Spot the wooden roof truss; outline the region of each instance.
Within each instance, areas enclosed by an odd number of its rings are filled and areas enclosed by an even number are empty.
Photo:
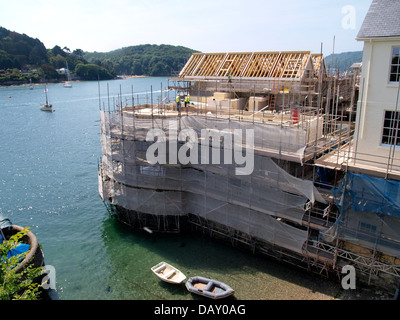
[[[322,54],[320,53],[318,54],[311,54],[311,58],[315,72],[318,74],[322,72],[322,73],[325,77],[327,75],[327,71],[325,63],[325,60]]]
[[[264,52],[242,53],[197,53],[193,54],[180,73],[179,78],[226,78],[229,71],[232,77],[251,78],[272,78],[295,79],[301,79],[306,69],[314,69],[312,73],[315,73],[315,67],[319,68],[323,59],[322,55],[313,55],[308,51],[300,51],[296,52]]]

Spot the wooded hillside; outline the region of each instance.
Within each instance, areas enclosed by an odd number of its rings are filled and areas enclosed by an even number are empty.
[[[66,61],[73,76],[82,80],[113,79],[117,74],[128,75],[169,76],[175,71],[180,71],[195,50],[180,46],[164,45],[152,45],[148,44],[128,47],[104,53],[94,52],[92,53],[77,49],[72,52],[66,47],[62,48],[57,45],[51,49],[46,49],[44,45],[40,40],[0,27],[0,83],[10,84],[15,83],[24,83],[30,80],[34,82],[45,81],[65,81],[65,75],[57,73],[57,69],[66,68]]]
[[[41,65],[48,62],[47,50],[42,42],[38,39],[34,39],[24,34],[20,34],[6,29],[0,26],[0,69],[15,68],[20,68],[26,65]]]
[[[94,53],[87,52],[83,55],[89,62],[99,65],[109,70],[113,70],[116,74],[125,75],[138,75],[161,76],[168,76],[175,72],[179,72],[183,67],[193,53],[197,51],[182,46],[162,45],[158,45],[144,44],[146,45],[131,46],[105,53],[93,52]]]
[[[0,84],[15,84],[26,83],[30,81],[34,82],[55,81],[61,81],[65,80],[65,74],[58,73],[57,69],[65,68],[67,63],[71,72],[83,80],[104,79],[111,79],[115,77],[115,74],[99,66],[90,64],[84,59],[82,49],[77,49],[72,52],[66,47],[62,48],[57,45],[51,49],[46,49],[44,45],[40,40],[0,27]],[[82,65],[86,67],[77,68]],[[92,74],[96,74],[95,78]]]
[[[325,57],[325,62],[328,68],[332,68],[339,69],[340,72],[344,72],[350,69],[350,67],[353,63],[358,62],[362,62],[362,58],[363,52],[361,51],[357,51],[353,52],[347,52],[331,55]],[[333,57],[333,66],[332,63],[332,55]]]

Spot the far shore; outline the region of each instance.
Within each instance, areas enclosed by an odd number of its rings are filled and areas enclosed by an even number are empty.
[[[57,84],[67,82],[64,80],[60,81],[56,80],[48,80],[50,81],[32,83],[26,82],[22,83],[18,81],[2,83],[0,83],[0,87],[26,87],[31,85],[34,86],[41,86],[46,85]],[[144,78],[149,77],[151,76],[143,75],[119,75],[113,79],[109,79],[112,80],[128,79],[133,78]],[[74,80],[69,82],[74,83],[86,81],[96,81],[94,80]]]

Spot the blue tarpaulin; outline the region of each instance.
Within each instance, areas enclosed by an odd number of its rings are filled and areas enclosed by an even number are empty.
[[[382,178],[373,177],[363,174],[357,174],[348,172],[342,183],[338,188],[334,188],[332,191],[335,197],[337,206],[339,207],[341,213],[348,210],[353,209],[353,212],[360,212],[364,211],[373,212],[380,214],[400,217],[400,205],[399,200],[400,182],[398,181],[387,180]]]
[[[321,231],[320,235],[323,240],[333,243],[336,238],[360,245],[365,247],[398,257],[400,257],[400,194],[400,182],[383,179],[361,174],[357,174],[348,172],[339,187],[332,189],[336,204],[340,212],[340,216],[332,227],[325,231]]]
[[[29,251],[30,247],[30,245],[22,243],[15,248],[7,252],[7,257],[10,258],[10,257],[25,253]],[[5,215],[0,212],[0,229],[2,230],[6,228],[12,227],[12,222]],[[3,232],[0,232],[0,243],[1,243],[5,240],[3,237]]]
[[[22,243],[23,244],[19,244],[16,248],[9,251],[8,250],[7,257],[9,258],[13,256],[14,256],[28,252],[30,248],[30,245]]]

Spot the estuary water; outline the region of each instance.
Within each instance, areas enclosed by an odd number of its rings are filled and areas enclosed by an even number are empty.
[[[330,299],[341,295],[341,284],[328,281],[282,264],[235,249],[225,244],[197,235],[159,235],[142,232],[133,233],[110,217],[98,194],[97,166],[101,156],[99,114],[99,103],[106,106],[122,92],[123,99],[130,101],[133,93],[135,100],[144,103],[144,94],[152,89],[156,100],[157,91],[167,87],[167,78],[130,78],[130,79],[95,82],[74,82],[72,88],[64,88],[62,84],[47,84],[49,102],[53,104],[54,112],[43,112],[38,107],[45,102],[44,85],[35,85],[33,91],[24,86],[0,87],[0,209],[17,225],[30,227],[42,246],[46,264],[55,267],[57,292],[60,299],[83,300],[92,299],[130,299],[134,300],[175,299],[191,300],[199,298],[187,292],[184,285],[176,286],[160,282],[149,269],[161,261],[169,262],[185,273],[187,277],[198,275],[215,278],[227,283],[235,289],[235,298],[244,300],[277,299]]]

